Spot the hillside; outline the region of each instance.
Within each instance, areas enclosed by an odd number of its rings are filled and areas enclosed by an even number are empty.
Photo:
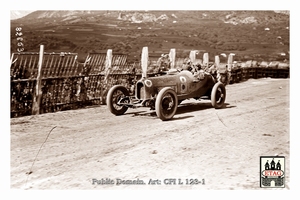
[[[148,46],[150,53],[168,52],[172,48],[176,48],[177,56],[181,57],[185,56],[191,50],[195,49],[210,53],[210,55],[214,55],[224,53],[236,53],[235,60],[242,60],[254,59],[259,60],[272,60],[289,59],[289,46],[290,36],[289,25],[290,20],[288,11],[174,11],[102,11],[78,11],[36,11],[29,14],[22,18],[11,20],[11,52],[16,52],[17,44],[16,27],[22,27],[22,35],[25,52],[38,52],[40,43],[45,45],[45,51],[50,52],[75,52],[82,55],[92,52],[105,52],[109,49],[113,49],[113,53],[124,53],[128,54],[130,59],[138,59],[143,46]],[[283,52],[287,56],[282,56]]]

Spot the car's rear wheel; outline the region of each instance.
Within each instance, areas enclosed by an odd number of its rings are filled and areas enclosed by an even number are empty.
[[[115,115],[122,115],[127,111],[128,107],[119,103],[121,99],[129,96],[129,92],[124,86],[118,85],[116,85],[112,87],[108,92],[106,100],[107,105],[111,113]]]
[[[178,98],[176,93],[172,88],[168,87],[164,88],[160,91],[159,92],[156,99],[155,104],[156,113],[159,118],[164,121],[173,118],[177,110],[178,102]]]
[[[220,82],[217,82],[214,86],[211,93],[211,103],[214,108],[218,109],[223,107],[225,101],[226,95],[226,90],[224,84]]]

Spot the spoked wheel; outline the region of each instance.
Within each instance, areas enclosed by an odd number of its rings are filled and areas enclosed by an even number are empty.
[[[226,95],[226,90],[224,84],[220,82],[217,82],[214,86],[211,93],[211,103],[214,108],[218,109],[223,107],[225,101]]]
[[[122,115],[127,111],[128,107],[124,105],[123,105],[119,103],[126,103],[126,99],[122,102],[122,99],[124,99],[129,96],[129,92],[124,86],[118,85],[114,85],[109,91],[107,95],[106,103],[111,113],[115,115]],[[121,99],[121,102],[120,101]]]
[[[167,88],[163,88],[158,94],[155,103],[155,107],[157,116],[163,121],[171,119],[175,114],[176,113],[178,104],[178,100],[177,95],[175,91],[169,87],[165,87]]]

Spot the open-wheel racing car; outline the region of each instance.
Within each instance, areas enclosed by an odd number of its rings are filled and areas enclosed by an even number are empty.
[[[121,85],[114,85],[108,92],[106,100],[107,105],[111,113],[115,115],[123,115],[129,108],[146,107],[150,107],[150,109],[155,110],[157,116],[163,121],[172,119],[176,112],[178,106],[183,100],[193,98],[197,100],[204,99],[210,100],[213,107],[217,109],[222,108],[224,104],[226,96],[226,92],[225,85],[221,82],[217,80],[209,73],[204,72],[200,79],[196,79],[192,72],[185,70],[170,70],[170,72],[165,75],[146,78],[147,67],[142,65],[143,76],[140,80],[136,82],[134,95],[130,96],[128,89]]]

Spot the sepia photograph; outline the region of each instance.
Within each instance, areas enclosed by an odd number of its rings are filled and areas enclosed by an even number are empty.
[[[295,141],[292,125],[291,78],[295,62],[291,62],[291,25],[292,6],[248,6],[237,7],[232,3],[223,10],[221,1],[215,1],[221,5],[169,7],[165,4],[152,6],[86,6],[80,7],[43,6],[39,8],[11,6],[6,22],[9,26],[9,46],[4,54],[9,56],[10,68],[4,73],[6,79],[10,78],[9,102],[3,107],[11,114],[6,116],[8,122],[7,139],[8,189],[14,191],[52,191],[56,190],[71,191],[126,191],[130,190],[145,191],[224,191],[295,191],[295,178],[291,172],[291,163],[298,159],[293,148]]]

